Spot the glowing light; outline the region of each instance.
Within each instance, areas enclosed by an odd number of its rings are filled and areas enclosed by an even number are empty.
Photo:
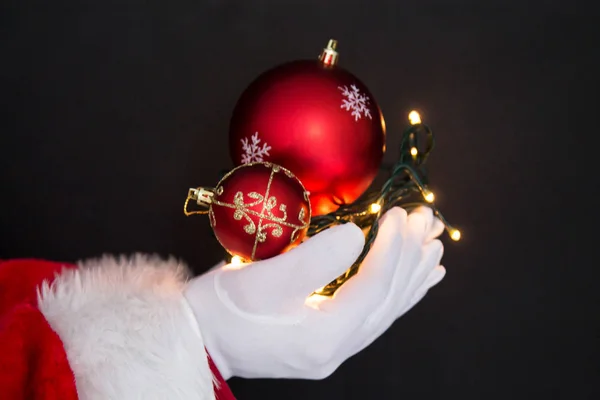
[[[374,203],[370,205],[370,212],[374,214],[378,213],[381,209],[381,205],[377,203]]]
[[[230,264],[235,265],[242,265],[243,263],[243,259],[241,257],[237,256],[233,256],[231,260]]]
[[[238,270],[243,268],[247,265],[243,258],[238,256],[233,256],[230,261],[229,263],[224,266],[223,265],[223,269],[228,270]]]
[[[412,147],[410,151],[410,153],[412,156],[416,156],[418,153],[418,149],[416,147]]]
[[[412,125],[420,124],[421,123],[421,119],[420,114],[416,111],[414,110],[409,113],[408,117],[411,124]]]
[[[305,305],[316,310],[320,310],[320,304],[327,300],[331,298],[329,297],[315,293],[315,294],[310,295],[305,301]]]
[[[450,233],[450,235],[451,239],[455,241],[459,241],[461,238],[461,233],[459,230],[455,229],[453,229]]]
[[[435,197],[433,193],[429,191],[425,191],[424,194],[424,198],[428,203],[432,203],[435,199]]]

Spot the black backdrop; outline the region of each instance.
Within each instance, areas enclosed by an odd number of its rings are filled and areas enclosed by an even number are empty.
[[[2,87],[0,257],[41,257],[69,261],[106,253],[155,252],[183,257],[200,274],[223,255],[203,217],[184,218],[181,207],[188,186],[214,184],[221,169],[231,167],[227,149],[228,121],[236,99],[256,74],[287,60],[315,57],[331,36],[340,41],[341,63],[369,86],[383,109],[388,127],[388,161],[393,160],[408,110],[418,108],[437,134],[437,147],[430,159],[432,185],[445,215],[464,230],[464,240],[457,244],[447,241],[444,263],[449,272],[444,281],[372,346],[349,361],[325,381],[268,381],[232,379],[233,390],[240,399],[329,399],[400,398],[525,399],[537,395],[555,399],[589,399],[598,394],[598,305],[593,278],[593,239],[597,230],[593,196],[598,188],[592,157],[584,157],[594,133],[585,129],[597,106],[592,63],[597,55],[596,10],[576,2],[424,1],[182,1],[75,1],[36,2],[24,0],[2,4]]]

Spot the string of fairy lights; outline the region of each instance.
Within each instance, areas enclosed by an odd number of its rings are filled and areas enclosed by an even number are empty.
[[[394,207],[402,207],[408,212],[420,206],[429,206],[433,211],[435,216],[444,224],[446,232],[452,240],[457,241],[461,239],[461,232],[450,224],[435,205],[435,197],[433,193],[428,187],[428,178],[424,166],[435,144],[434,135],[430,127],[422,122],[420,115],[417,111],[411,111],[408,116],[410,124],[403,132],[400,147],[399,159],[390,169],[389,176],[379,191],[375,191],[368,193],[360,199],[351,204],[343,204],[334,212],[328,214],[312,217],[307,236],[311,237],[333,226],[350,222],[354,223],[366,232],[364,249],[353,265],[342,275],[314,293],[323,296],[332,296],[339,287],[358,272],[361,264],[374,243],[379,227],[379,220],[387,211]],[[226,261],[231,264],[242,264],[243,260],[239,257],[228,255]]]

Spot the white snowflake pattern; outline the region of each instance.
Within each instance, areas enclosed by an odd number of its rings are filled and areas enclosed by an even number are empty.
[[[347,111],[352,111],[351,115],[355,117],[355,121],[357,121],[363,117],[363,116],[372,119],[371,113],[369,107],[369,98],[361,93],[358,87],[353,84],[350,86],[350,90],[347,86],[339,87],[337,88],[341,90],[344,97],[341,107]]]
[[[242,150],[245,152],[242,154],[241,163],[246,164],[252,162],[262,162],[265,156],[269,156],[269,151],[272,148],[265,143],[260,146],[261,140],[258,136],[258,131],[249,138],[241,138],[242,146]]]

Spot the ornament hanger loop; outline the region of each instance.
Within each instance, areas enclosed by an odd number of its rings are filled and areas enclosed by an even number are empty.
[[[209,208],[212,203],[212,199],[214,195],[214,191],[201,187],[196,188],[190,188],[184,204],[184,214],[187,216],[198,214],[207,214]],[[191,200],[195,201],[197,205],[206,208],[202,210],[188,211],[188,205]]]

